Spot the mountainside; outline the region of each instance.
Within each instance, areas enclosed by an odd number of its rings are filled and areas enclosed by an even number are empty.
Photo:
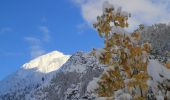
[[[4,80],[0,81],[0,100],[24,100],[25,95],[29,93],[32,89],[35,89],[45,83],[49,83],[51,79],[58,69],[68,60],[70,56],[69,55],[65,55],[57,51],[54,51],[50,53],[39,57],[33,60],[28,63],[24,64],[19,70],[6,78]]]
[[[109,67],[100,63],[99,62],[96,56],[95,56],[90,53],[86,53],[78,52],[73,55],[70,58],[58,71],[53,78],[51,82],[45,85],[43,85],[36,89],[35,89],[29,93],[25,99],[28,100],[101,100],[106,100],[102,97],[97,97],[96,90],[95,90],[98,86],[97,81],[98,83],[99,79],[104,71],[108,69]],[[162,65],[159,61],[151,59],[148,65],[148,72],[151,77],[152,77],[149,81],[148,79],[148,84],[151,89],[152,87],[155,93],[159,92],[159,89],[155,87],[157,87],[157,85],[162,84],[166,87],[169,88],[170,80],[170,76],[169,78],[170,73],[170,69],[168,69]],[[153,94],[151,93],[153,92],[149,93],[148,92],[148,96]],[[159,97],[163,96],[158,94],[158,98]],[[126,99],[117,99],[120,100],[128,100]],[[118,95],[123,95],[120,93],[118,93]]]
[[[33,66],[27,67],[25,68],[25,65],[29,65],[32,63],[36,65],[33,61],[37,61],[37,59],[34,60],[29,63],[25,64],[22,68],[14,74],[10,76],[5,80],[3,80],[0,84],[1,87],[0,100],[92,100],[105,99],[103,98],[96,98],[97,94],[96,94],[95,90],[98,86],[97,81],[98,81],[100,76],[102,75],[103,71],[108,69],[108,66],[101,64],[97,58],[97,54],[96,56],[91,53],[86,53],[78,52],[76,53],[70,57],[70,59],[69,56],[64,56],[65,59],[69,59],[61,68],[58,64],[58,60],[53,60],[57,58],[50,57],[53,58],[46,63],[44,62],[46,65],[48,62],[49,66],[51,60],[56,66],[54,69],[54,71],[46,73],[47,74],[38,72],[41,68],[36,67],[36,72],[35,70]],[[157,85],[156,82],[164,83],[164,87],[165,86],[169,87],[169,78],[170,70],[166,68],[156,60],[150,60],[150,62],[148,66],[148,71],[149,75],[153,78],[149,82],[150,85],[151,83],[151,88],[153,88],[157,90],[158,89],[154,87]],[[53,54],[54,53],[50,53],[42,57],[42,58],[46,58],[49,54]],[[5,85],[6,89],[1,90]],[[29,70],[30,67],[35,71]],[[8,93],[3,92],[8,90]],[[120,100],[127,100],[125,99],[117,99]],[[48,70],[41,70],[43,72]],[[25,69],[25,73],[23,70],[24,67]],[[24,75],[26,76],[22,76],[22,74]],[[44,65],[39,64],[42,66]],[[41,78],[44,77],[44,79]]]
[[[104,71],[110,67],[100,63],[99,59],[98,59],[102,52],[102,49],[96,49],[96,53],[92,52],[88,53],[78,52],[74,54],[70,57],[69,55],[65,55],[57,51],[55,51],[39,57],[23,65],[17,72],[12,74],[0,82],[0,100],[97,100],[102,100],[105,98],[98,98],[95,90],[98,86],[97,82]],[[170,53],[170,33],[169,26],[162,24],[158,25],[152,26],[145,28],[142,34],[142,42],[147,41],[151,42],[153,49],[149,62],[147,69],[148,73],[152,78],[148,81],[149,89],[152,89],[152,91],[148,92],[148,96],[152,96],[153,93],[157,93],[156,95],[158,100],[163,97],[160,91],[164,91],[166,87],[168,93],[170,98],[170,69],[164,66],[164,62],[170,60],[169,51]],[[121,93],[117,93],[115,97],[119,97],[115,100],[128,100],[126,99],[120,99],[127,95],[119,91]],[[160,87],[159,89],[156,87]]]
[[[99,63],[98,59],[90,54],[91,53],[86,53],[78,52],[73,55],[70,58],[62,67],[57,73],[54,78],[53,78],[51,83],[46,86],[38,88],[37,90],[33,91],[32,92],[29,97],[34,100],[71,100],[84,99],[86,100],[91,98],[90,93],[90,91],[87,91],[87,89],[89,82],[96,78],[98,78],[104,70],[104,69],[106,66]],[[31,99],[29,98],[27,98],[27,100]]]
[[[70,57],[68,56],[64,56],[64,55],[58,58],[57,59],[54,55],[57,53],[53,52],[46,55],[40,57],[23,65],[23,67],[13,75],[10,76],[1,82],[0,81],[1,87],[0,100],[68,100],[84,98],[85,99],[90,98],[90,88],[87,92],[87,87],[90,81],[94,79],[99,77],[106,67],[107,66],[100,63],[99,63],[98,59],[90,53],[86,53],[78,52],[71,56],[69,60],[61,67],[60,66]],[[47,68],[51,65],[57,66],[52,68]],[[50,70],[53,72],[48,72]],[[48,60],[44,59],[48,58]],[[46,65],[47,67],[43,66]],[[5,91],[5,93],[2,92]],[[53,78],[51,77],[54,76]],[[44,78],[43,80],[41,79]],[[8,87],[5,86],[10,86]]]
[[[147,26],[143,29],[142,34],[142,38],[141,42],[148,41],[151,43],[153,49],[152,53],[156,55],[167,56],[169,56],[170,58],[170,25],[162,24],[154,24],[156,25],[148,26]]]
[[[31,92],[28,97],[32,97],[30,98],[34,100],[97,100],[99,99],[104,100],[104,98],[97,98],[97,95],[95,90],[98,86],[97,82],[102,74],[103,71],[107,69],[107,66],[102,64],[98,62],[97,56],[92,55],[89,53],[83,53],[79,52],[75,54],[62,66],[62,67],[58,72],[54,78],[53,78],[51,83],[46,86],[41,87]],[[169,83],[170,85],[170,76],[169,78],[170,73],[170,69],[166,68],[161,62],[167,61],[169,58],[166,52],[170,51],[169,45],[170,41],[170,33],[169,26],[158,24],[158,25],[147,27],[142,33],[142,42],[147,41],[148,41],[152,44],[153,48],[152,55],[150,55],[150,59],[147,70],[149,75],[151,78],[148,82],[149,88],[148,92],[148,96],[152,96],[153,92],[158,93],[156,98],[158,99],[163,97],[162,94],[159,94],[160,91],[164,91],[164,88],[170,88]],[[124,94],[118,93],[117,94],[118,100],[128,100],[126,99],[121,99],[119,98],[123,98]],[[158,87],[162,87],[160,89],[156,88]],[[153,91],[149,92],[151,88]],[[168,99],[170,99],[170,96],[168,96]],[[29,98],[27,98],[27,100],[31,99]],[[163,53],[160,52],[163,51]],[[168,91],[167,94],[169,93],[170,94]],[[153,36],[151,35],[154,34]]]

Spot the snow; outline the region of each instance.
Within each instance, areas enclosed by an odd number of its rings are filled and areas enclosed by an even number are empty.
[[[98,63],[96,58],[102,56],[102,54],[106,51],[103,49],[97,49],[96,52],[95,56],[98,56],[96,57],[92,57],[87,54],[78,53],[72,57],[68,55],[64,55],[64,54],[57,51],[55,51],[37,58],[25,64],[15,73],[2,82],[0,82],[0,95],[4,92],[11,89],[13,90],[18,89],[25,86],[32,86],[38,83],[40,83],[42,87],[45,84],[51,86],[50,83],[46,83],[46,82],[50,82],[49,80],[51,79],[53,75],[56,74],[57,69],[59,69],[69,58],[69,61],[61,68],[64,68],[64,75],[68,73],[66,72],[71,72],[82,73],[84,74],[80,74],[80,77],[88,72],[95,69],[91,69],[91,67],[98,68],[99,68],[104,65]],[[149,80],[147,82],[148,85],[153,87],[154,88],[154,86],[157,86],[157,82],[164,82],[165,84],[165,79],[170,79],[170,69],[168,69],[161,64],[156,60],[149,60],[148,69],[147,68],[148,73],[153,79],[153,81]],[[83,91],[79,88],[82,87],[86,79],[79,85],[74,83],[77,79],[70,84],[75,84],[75,86],[69,87],[67,85],[67,90],[65,93],[69,96],[73,91],[77,91],[74,93],[76,93],[75,98],[79,97],[80,95],[80,91]],[[87,88],[85,88],[88,93],[92,93],[93,94],[98,87],[98,86],[97,82],[101,79],[95,77],[97,77],[98,76],[94,76],[93,80],[86,84]],[[125,90],[119,90],[115,92],[115,96],[114,100],[130,100],[132,99],[131,95],[125,92]],[[61,83],[62,85],[58,85],[57,87],[51,88],[58,91],[54,93],[62,92],[57,88],[63,85],[64,84],[62,83],[66,81],[70,83],[70,82],[75,79],[69,79],[65,78]],[[111,69],[113,70],[115,68],[112,66],[107,66],[109,67],[104,67],[104,72]],[[156,95],[157,100],[162,100],[163,97],[161,93]],[[101,98],[97,98],[97,100],[104,100],[107,98],[103,97],[99,97]],[[129,83],[129,79],[125,79],[125,83]],[[42,82],[42,77],[46,78],[45,79],[45,82]],[[78,74],[71,74],[69,73],[69,76],[74,75],[73,77]],[[41,95],[45,95],[43,91]],[[64,78],[66,77],[59,76],[59,77]],[[21,92],[16,93],[20,95]],[[159,90],[152,90],[154,91],[158,91],[157,94]],[[54,74],[50,74],[53,72],[55,72]],[[66,87],[66,85],[62,86],[64,87]],[[163,77],[159,76],[162,75]],[[90,68],[89,69],[89,70],[86,69]],[[87,77],[87,76],[88,75],[84,76]]]
[[[96,49],[95,54],[96,58],[99,59],[103,57],[103,54],[107,51],[105,49],[99,48],[100,49]]]
[[[65,72],[71,72],[82,73],[80,74],[86,73],[87,69],[88,69],[87,66],[87,65],[92,66],[94,66],[92,62],[94,61],[95,63],[97,59],[98,60],[96,56],[102,56],[101,52],[102,54],[104,51],[104,49],[98,49],[96,50],[95,48],[94,53],[94,54],[92,57],[90,53],[83,53],[83,56],[81,52],[77,52],[74,56],[73,54],[72,57],[70,57],[69,61],[65,64],[70,66],[66,67],[64,67],[60,70],[63,70]],[[99,63],[98,61],[97,63]]]
[[[156,96],[156,98],[158,100],[164,100],[164,98],[161,92],[160,93],[160,90],[158,94],[160,95]]]
[[[62,66],[56,74],[55,76],[49,84],[48,86],[42,87],[43,90],[35,90],[35,92],[32,92],[31,95],[38,100],[39,100],[39,93],[44,92],[44,90],[47,90],[46,92],[51,93],[47,95],[47,100],[49,97],[54,99],[51,100],[90,100],[95,100],[91,98],[93,98],[96,96],[92,95],[90,94],[92,93],[87,93],[87,87],[89,83],[89,82],[93,80],[93,77],[99,77],[103,71],[103,67],[106,67],[106,65],[101,64],[94,56],[91,52],[87,53],[81,52],[76,52],[76,53],[72,55],[68,61]],[[78,71],[77,68],[80,69],[80,68],[84,68],[86,70],[82,71]],[[42,96],[44,95],[42,94],[41,94]],[[84,73],[79,73],[82,72]],[[43,100],[45,99],[40,99]]]
[[[114,6],[107,1],[106,0],[103,4],[103,12],[105,12],[105,9],[108,8],[114,8]]]
[[[92,78],[94,79],[90,82],[89,83],[87,87],[87,92],[94,92],[96,88],[97,90],[98,87],[98,83],[97,83],[99,80],[99,78]]]
[[[166,79],[170,79],[170,70],[165,67],[156,60],[150,60],[149,64],[148,65],[148,70],[147,68],[148,73],[153,79],[154,81],[163,82],[164,77]],[[163,78],[160,76],[161,74],[163,77]]]
[[[53,52],[47,54],[39,57],[35,59],[30,61],[29,63],[24,64],[22,68],[27,69],[31,69],[36,68],[39,72],[48,73],[55,70],[59,69],[60,67],[61,66],[68,60],[70,56],[69,55],[65,55],[62,53],[57,51],[53,51]]]
[[[121,14],[122,10],[122,8],[120,7],[118,7],[117,12],[117,14]]]
[[[95,100],[112,100],[112,98],[110,97],[99,97]]]
[[[114,33],[124,34],[127,33],[124,29],[118,26],[112,26],[111,32]]]
[[[86,68],[87,67],[77,65],[73,65],[68,68],[64,70],[66,71],[69,72],[74,72],[74,71],[78,73],[82,73],[85,72]]]
[[[127,17],[129,16],[129,13],[125,11],[122,11],[121,14],[122,16]]]
[[[72,84],[71,87],[72,88],[68,88],[65,93],[66,94],[66,98],[67,100],[70,96],[71,95],[75,96],[71,99],[75,98],[73,99],[75,99],[79,97],[80,96],[79,91],[80,84],[76,85]]]
[[[130,94],[126,93],[125,94],[123,90],[119,90],[115,92],[115,100],[132,100],[132,96]]]
[[[163,88],[159,88],[161,83],[162,84],[164,85],[162,86],[169,87],[170,87],[170,81],[169,83],[170,75],[170,70],[168,69],[157,61],[158,60],[150,60],[149,64],[148,65],[148,73],[152,78],[147,82],[154,94],[156,94],[156,96],[157,100],[165,100],[163,99],[164,95],[167,95],[169,99],[169,94],[165,94],[164,92],[165,91],[161,89]]]
[[[162,96],[156,96],[156,100],[164,100],[164,97]]]
[[[116,100],[132,100],[132,96],[131,95],[127,93],[124,93],[122,94],[115,99]]]
[[[50,82],[49,80],[51,79],[57,70],[58,69],[68,60],[70,56],[69,55],[65,55],[62,53],[57,51],[53,51],[53,52],[47,54],[39,57],[23,65],[19,70],[14,73],[10,75],[6,78],[4,80],[0,81],[0,95],[4,93],[10,92],[18,90],[23,89],[28,86],[30,86],[29,88],[33,87],[38,86],[41,84],[48,82]],[[44,78],[44,81],[42,81],[42,78]]]

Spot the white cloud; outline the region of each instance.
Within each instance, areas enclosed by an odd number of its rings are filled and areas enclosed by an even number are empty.
[[[84,33],[89,27],[86,23],[80,23],[82,24],[78,24],[76,27],[77,31],[79,35]]]
[[[34,37],[25,37],[25,39],[30,45],[30,51],[31,49],[30,54],[33,59],[34,58],[42,55],[46,52],[43,48],[43,44],[49,42],[50,40],[50,33],[49,35],[50,32],[47,26],[40,26],[39,28],[38,26],[38,30],[42,33],[42,36],[40,38]]]
[[[130,23],[130,29],[134,29],[135,27],[136,26],[142,23],[143,24],[149,25],[157,23],[166,23],[170,22],[170,2],[169,0],[74,0],[75,3],[80,6],[82,15],[85,20],[86,21],[91,25],[96,19],[97,16],[102,14],[102,5],[104,1],[108,1],[112,4],[117,7],[117,6],[121,6],[123,10],[130,12],[132,15],[132,16],[129,21]]]
[[[47,42],[50,40],[49,30],[47,26],[40,26],[39,29],[43,34],[43,40]]]
[[[31,58],[33,58],[43,55],[45,52],[45,50],[43,50],[42,45],[42,41],[40,39],[33,37],[25,37],[25,40],[30,44],[30,48],[31,52],[30,51]]]
[[[33,44],[38,45],[42,44],[41,43],[41,40],[37,38],[33,37],[25,37],[25,40],[29,42],[29,43],[33,45]]]
[[[31,57],[33,58],[43,55],[45,53],[45,49],[44,51],[41,46],[37,45],[33,45],[32,47],[31,45]]]
[[[4,28],[0,28],[0,33],[12,32],[11,31],[13,30],[11,28],[7,27],[2,27]]]

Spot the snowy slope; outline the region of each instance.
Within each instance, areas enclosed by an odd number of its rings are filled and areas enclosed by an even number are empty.
[[[24,64],[23,67],[25,69],[31,69],[36,68],[37,70],[38,71],[44,73],[48,73],[52,71],[57,70],[59,68],[60,68],[61,65],[67,61],[69,57],[68,55],[64,55],[63,53],[57,51],[53,51],[53,52],[47,54],[39,57],[38,58],[33,60],[28,63]]]
[[[95,86],[96,88],[98,84],[96,83],[102,73],[107,66],[100,63],[97,58],[91,53],[86,53],[78,52],[73,55],[70,58],[68,55],[64,55],[61,53],[56,51],[37,58],[23,65],[20,70],[19,70],[15,73],[4,80],[0,82],[0,100],[96,100],[96,96],[94,92]],[[153,93],[154,92],[158,93],[157,85],[167,82],[168,83],[164,84],[168,86],[170,84],[168,80],[170,80],[170,69],[165,68],[165,67],[156,60],[150,60],[149,64],[148,65],[148,72],[152,79],[151,81],[148,81],[148,84],[154,89]],[[160,97],[160,95],[157,96]]]
[[[152,77],[154,81],[163,82],[163,79],[169,79],[170,81],[170,69],[168,69],[157,61],[158,60],[150,60],[150,62],[148,66],[148,73],[151,77],[152,75]]]
[[[145,28],[146,29],[142,30],[142,38],[141,42],[143,42],[147,41],[151,42],[152,47],[153,49],[152,53],[156,54],[157,55],[166,56],[168,50],[169,52],[170,50],[170,25],[162,24],[154,24],[156,25],[149,26],[145,26]],[[169,56],[170,58],[170,53]]]
[[[60,70],[52,80],[53,81],[47,85],[49,86],[44,86],[37,89],[31,92],[26,100],[73,100],[97,100],[100,98],[96,98],[95,92],[95,88],[99,85],[96,83],[99,78],[101,74],[107,66],[100,63],[96,57],[92,56],[87,53],[78,52],[72,56],[71,57],[62,67]],[[165,68],[164,66],[160,64],[157,60],[150,60],[149,64],[148,65],[148,71],[149,75],[153,78],[154,81],[150,82],[149,86],[153,87],[153,86],[157,85],[157,82],[163,83],[166,81],[160,81],[165,79],[170,79],[170,69]],[[164,77],[165,78],[160,77],[159,73],[160,75],[161,73]],[[167,83],[167,85],[170,84],[170,83]],[[158,97],[160,97],[159,94]],[[101,99],[104,100],[106,99]],[[121,100],[123,99],[118,99]]]
[[[91,81],[99,77],[103,71],[107,66],[100,63],[97,58],[90,54],[91,53],[86,53],[78,52],[73,55],[70,58],[62,67],[55,76],[50,83],[46,86],[41,87],[31,92],[26,100],[68,100],[92,100],[93,96],[92,96],[90,91],[86,91],[90,89],[87,88]]]
[[[42,84],[49,82],[58,69],[68,60],[70,56],[69,55],[65,55],[62,53],[57,51],[53,51],[53,52],[47,54],[39,57],[25,64],[15,73],[11,75],[4,79],[5,80],[0,81],[0,100],[5,100],[3,99],[2,99],[4,95],[9,96],[9,95],[13,96],[18,95],[22,96],[28,93],[29,93],[30,90],[37,88]],[[10,98],[9,100],[11,100]]]

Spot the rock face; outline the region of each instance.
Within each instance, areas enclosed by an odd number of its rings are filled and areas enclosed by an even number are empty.
[[[59,70],[55,76],[52,80],[51,83],[46,86],[38,88],[37,90],[32,91],[32,92],[29,97],[31,97],[31,99],[36,100],[72,100],[87,99],[85,100],[92,98],[87,91],[87,87],[90,81],[92,81],[94,77],[99,77],[103,71],[103,70],[106,66],[99,63],[99,61],[93,56],[91,56],[88,54],[80,52],[77,52],[77,53],[70,57],[70,58]],[[28,99],[29,100],[30,98]]]

